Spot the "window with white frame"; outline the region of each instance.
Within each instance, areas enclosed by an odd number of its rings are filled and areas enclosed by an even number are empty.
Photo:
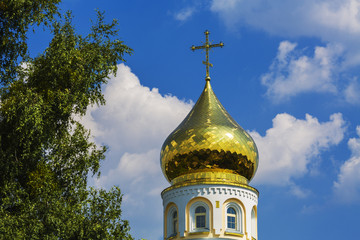
[[[190,231],[193,232],[199,232],[208,231],[209,229],[209,207],[205,202],[199,201],[197,202],[196,202],[190,206]]]
[[[242,210],[240,206],[238,204],[231,202],[226,205],[226,231],[231,232],[243,233],[242,232]]]
[[[167,224],[166,231],[167,237],[169,237],[176,236],[178,231],[178,212],[176,206],[172,206],[168,211],[167,214],[167,218],[166,220]]]
[[[199,229],[200,228],[205,228],[206,226],[206,211],[205,207],[201,206],[198,206],[195,210],[195,228]]]

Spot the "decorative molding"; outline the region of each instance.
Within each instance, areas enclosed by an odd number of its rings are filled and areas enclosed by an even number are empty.
[[[166,201],[170,199],[180,197],[185,195],[196,196],[210,196],[223,195],[231,197],[236,196],[234,197],[246,198],[252,200],[257,206],[258,199],[258,195],[254,192],[248,189],[240,187],[229,186],[229,187],[225,186],[221,186],[213,185],[214,186],[205,185],[201,186],[197,185],[198,186],[185,186],[187,187],[173,189],[162,194],[163,200]]]

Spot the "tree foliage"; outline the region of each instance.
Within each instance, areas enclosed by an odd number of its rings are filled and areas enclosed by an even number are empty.
[[[130,54],[132,50],[117,39],[117,22],[105,23],[103,13],[97,11],[97,21],[93,23],[90,33],[86,37],[77,34],[71,22],[72,18],[70,13],[60,16],[57,6],[59,0],[8,0],[0,2],[0,33],[2,37],[0,55],[1,88],[0,103],[0,239],[131,239],[128,222],[121,219],[121,202],[122,196],[119,188],[115,187],[108,191],[90,188],[86,185],[88,174],[99,175],[100,162],[104,159],[106,147],[97,147],[90,139],[90,132],[77,120],[77,116],[84,115],[89,104],[105,104],[101,89],[102,85],[106,83],[109,74],[115,74],[117,62],[124,61],[123,54]],[[46,23],[51,31],[52,39],[45,51],[34,58],[28,57],[26,35],[30,25],[35,24]]]
[[[24,58],[27,54],[26,34],[31,26],[43,24],[47,25],[54,19],[54,15],[58,15],[58,3],[62,0],[0,0],[0,34],[1,38],[0,45],[0,77],[1,83],[6,84],[12,82],[12,80],[16,75],[16,70],[19,58]]]

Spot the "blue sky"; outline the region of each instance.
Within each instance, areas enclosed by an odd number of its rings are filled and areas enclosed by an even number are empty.
[[[192,52],[189,46],[202,44],[205,40],[204,31],[208,29],[212,43],[224,42],[226,47],[213,49],[210,53],[210,61],[215,66],[210,69],[211,83],[215,93],[224,106],[237,122],[252,135],[259,149],[260,161],[258,172],[250,184],[260,191],[258,211],[259,238],[282,240],[355,238],[358,234],[358,217],[360,210],[360,0],[354,0],[211,0],[126,1],[112,0],[64,0],[60,7],[65,10],[71,9],[75,17],[74,23],[80,33],[86,33],[97,8],[105,11],[107,20],[118,18],[121,39],[134,50],[134,54],[127,58],[127,62],[119,65],[117,76],[111,78],[104,90],[107,105],[99,108],[94,105],[83,119],[84,124],[91,129],[96,143],[108,145],[107,159],[103,162],[101,178],[91,180],[90,185],[107,188],[118,184],[124,195],[123,206],[123,218],[129,219],[134,237],[157,240],[162,238],[162,203],[160,192],[169,185],[161,173],[159,161],[159,152],[163,142],[168,135],[182,120],[200,95],[205,83],[205,67],[202,63],[206,54],[200,51]],[[42,50],[47,39],[46,35],[38,32],[31,38],[33,54]]]

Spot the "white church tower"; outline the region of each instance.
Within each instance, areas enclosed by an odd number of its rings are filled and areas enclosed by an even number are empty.
[[[206,82],[204,90],[193,108],[183,121],[168,137],[163,144],[161,152],[161,165],[163,173],[171,185],[162,192],[164,211],[164,239],[234,239],[251,240],[258,239],[257,224],[257,215],[258,191],[248,184],[254,176],[258,166],[258,153],[256,145],[250,135],[240,127],[224,108],[215,95],[211,87],[208,67],[212,65],[208,61],[208,50],[213,47],[222,47],[223,43],[210,45],[208,39],[209,32],[205,31],[206,43],[198,47],[193,46],[191,50],[206,49]]]

